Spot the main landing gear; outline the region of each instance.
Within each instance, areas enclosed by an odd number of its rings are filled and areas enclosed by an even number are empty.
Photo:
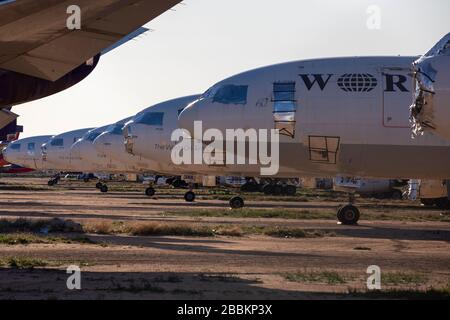
[[[187,191],[184,195],[184,199],[185,201],[190,203],[194,202],[196,198],[196,194],[192,191],[192,186],[190,186],[189,191]],[[156,191],[154,187],[152,186],[150,186],[146,188],[145,192],[146,196],[151,197],[155,196],[156,195]]]
[[[360,212],[358,208],[354,205],[355,197],[354,199],[354,194],[349,194],[349,204],[344,206],[339,207],[337,214],[337,217],[340,224],[347,225],[356,225],[359,220],[360,216]]]
[[[48,186],[54,186],[58,184],[61,178],[59,174],[57,174],[48,181]]]
[[[108,187],[105,183],[101,182],[97,182],[96,187],[98,189],[103,193],[108,193]]]

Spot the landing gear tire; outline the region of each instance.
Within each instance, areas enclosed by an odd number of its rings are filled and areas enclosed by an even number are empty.
[[[103,193],[107,193],[108,191],[108,186],[104,184],[103,184],[100,189],[101,192]]]
[[[48,181],[48,186],[54,186],[58,184],[58,180],[57,179],[53,179]]]
[[[356,225],[359,220],[360,216],[360,212],[358,208],[352,205],[346,205],[338,210],[337,217],[339,222],[340,222],[344,225]]]
[[[282,186],[278,185],[275,185],[273,188],[273,195],[275,196],[279,196],[283,193],[283,189]]]
[[[295,186],[291,185],[287,185],[284,189],[284,194],[286,194],[288,196],[295,196],[297,191],[297,188]]]
[[[186,202],[190,202],[190,203],[195,201],[196,196],[194,192],[190,191],[189,191],[185,193],[184,198]]]
[[[263,193],[266,195],[272,195],[274,191],[273,185],[268,184],[264,186],[263,189]]]
[[[101,188],[103,185],[103,183],[99,182],[96,183],[96,188],[98,189],[102,189]]]
[[[244,207],[245,205],[245,204],[244,200],[240,197],[233,197],[230,201],[230,205],[231,209],[240,209]]]
[[[156,193],[155,189],[151,187],[149,187],[145,190],[145,194],[149,197],[153,197]]]
[[[392,193],[391,199],[392,198],[394,200],[402,200],[403,196],[402,192],[399,190],[394,190]]]

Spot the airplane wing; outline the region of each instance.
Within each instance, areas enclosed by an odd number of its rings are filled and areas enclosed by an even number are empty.
[[[142,26],[182,1],[181,0],[40,0],[0,0],[0,68],[48,80],[55,81],[101,52],[113,46],[137,30]],[[81,10],[81,30],[69,30],[67,22],[72,12],[68,13],[68,8],[73,5],[77,5]]]

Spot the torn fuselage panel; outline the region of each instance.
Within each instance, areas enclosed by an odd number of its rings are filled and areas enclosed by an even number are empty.
[[[450,138],[450,98],[449,94],[450,86],[450,33],[425,55],[413,63],[412,67],[414,72],[416,89],[413,104],[410,108],[413,135],[416,136],[422,134],[426,131],[433,132],[444,136]]]

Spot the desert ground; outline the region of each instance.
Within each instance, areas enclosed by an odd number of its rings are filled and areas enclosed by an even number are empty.
[[[359,299],[382,298],[450,298],[450,215],[436,208],[425,208],[418,202],[404,200],[392,201],[357,198],[362,215],[358,226],[337,225],[335,216],[337,207],[346,201],[345,194],[329,191],[299,190],[295,197],[268,197],[261,194],[244,194],[246,208],[230,211],[227,200],[238,191],[218,188],[197,190],[197,201],[188,204],[182,199],[185,191],[161,188],[153,199],[144,195],[145,186],[139,183],[117,182],[109,184],[110,192],[102,195],[95,187],[95,182],[65,181],[54,187],[47,187],[47,179],[32,177],[0,177],[0,299]],[[381,268],[381,290],[368,291],[366,269],[373,264]],[[81,290],[69,290],[66,283],[68,278],[67,267],[74,265],[81,269]]]

